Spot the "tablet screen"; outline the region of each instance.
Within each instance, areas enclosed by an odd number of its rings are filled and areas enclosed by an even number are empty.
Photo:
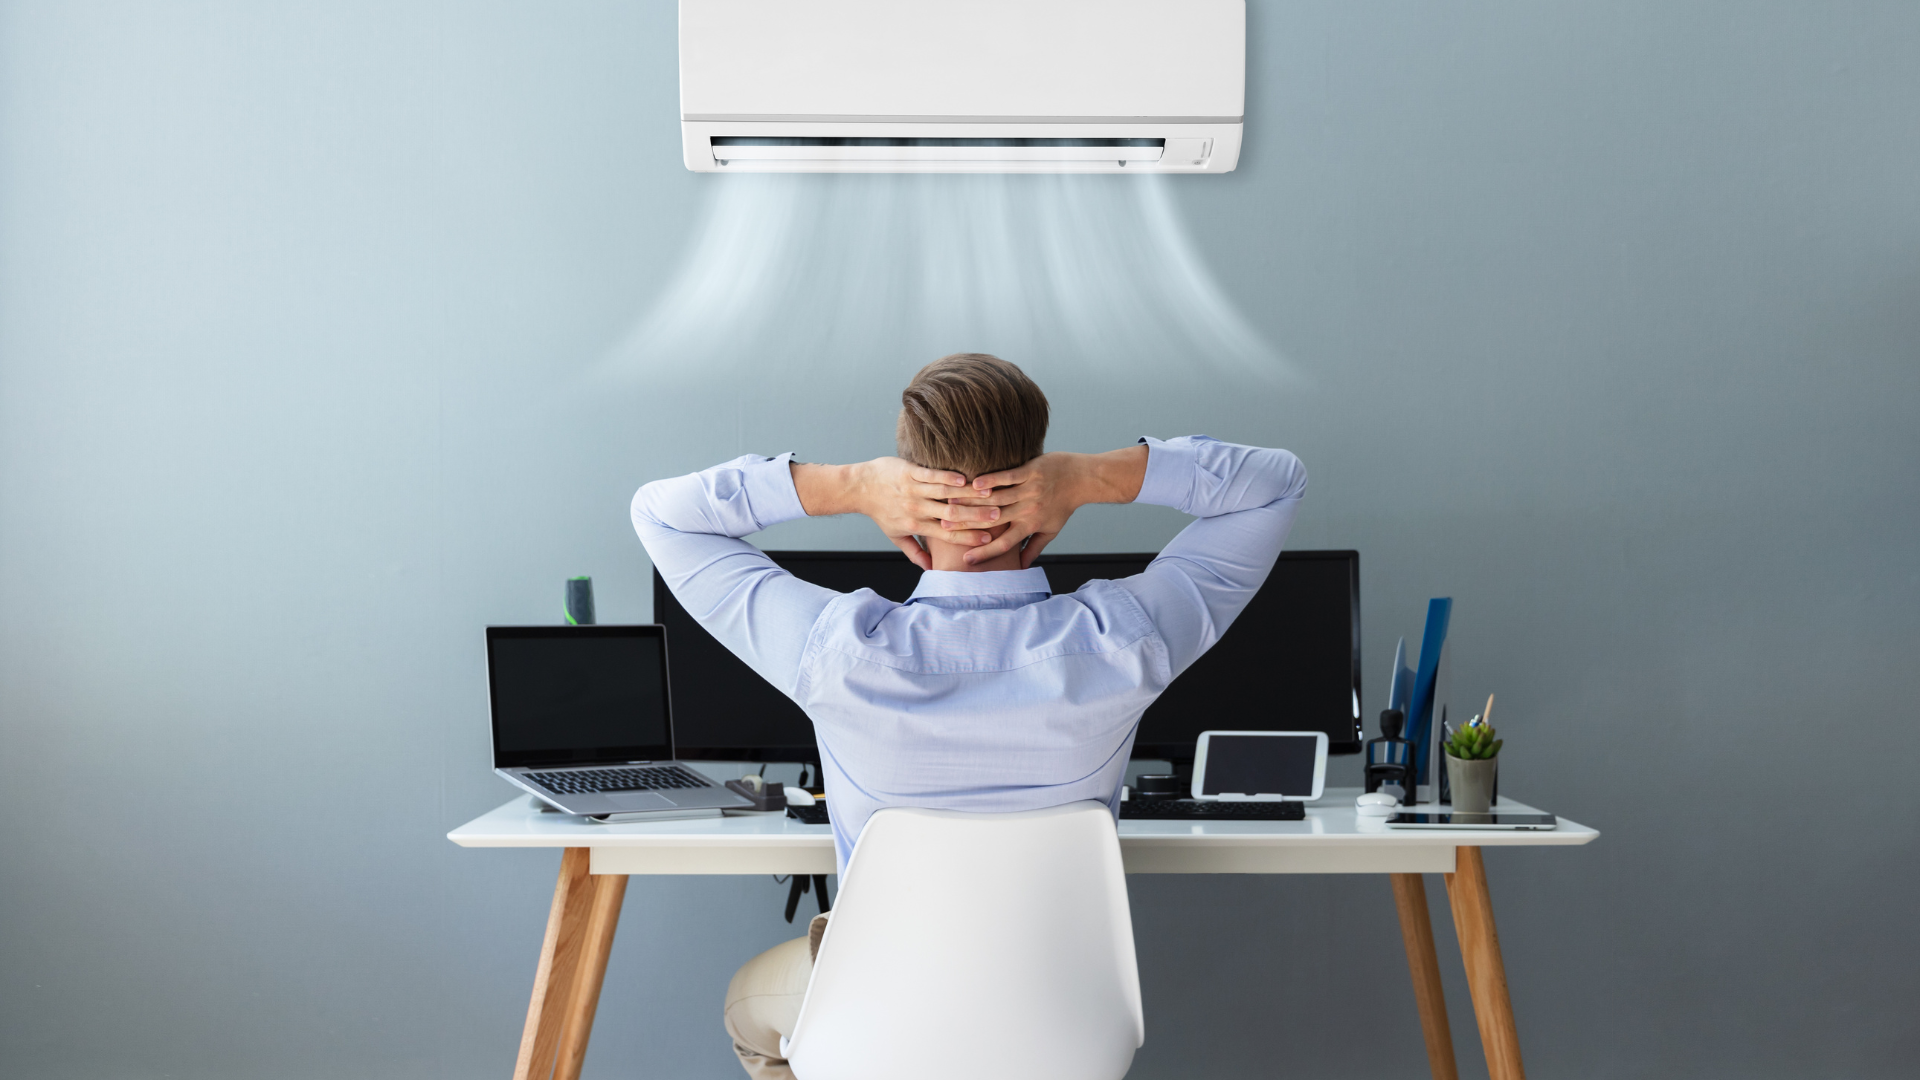
[[[1200,794],[1206,796],[1233,794],[1254,795],[1282,795],[1299,798],[1313,798],[1319,740],[1315,734],[1248,735],[1211,733]]]

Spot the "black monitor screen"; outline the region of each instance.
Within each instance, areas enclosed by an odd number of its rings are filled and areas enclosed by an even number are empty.
[[[1190,762],[1200,732],[1213,729],[1325,731],[1333,754],[1359,752],[1359,622],[1357,553],[1349,551],[1285,552],[1261,590],[1219,642],[1176,680],[1144,716],[1133,756]],[[811,723],[796,704],[751,671],[698,625],[654,573],[655,620],[666,627],[670,641],[678,756],[697,760],[818,761]],[[908,599],[921,572],[897,552],[768,552],[777,563],[804,580],[846,593],[865,587],[895,602]],[[1126,577],[1141,572],[1154,556],[1147,554],[1041,556],[1054,592],[1071,593],[1089,580]]]
[[[656,571],[654,577],[654,619],[667,628],[670,643],[678,754],[694,760],[726,760],[818,762],[812,723],[800,708],[712,637],[681,606]],[[769,552],[777,563],[802,579],[843,593],[868,588],[889,599],[904,603],[918,583],[921,571],[897,551],[889,552]]]
[[[488,627],[488,665],[496,767],[550,764],[584,760],[664,760],[673,757],[662,630],[654,626]]]

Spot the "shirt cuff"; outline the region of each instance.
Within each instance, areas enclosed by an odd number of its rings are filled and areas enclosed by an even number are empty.
[[[1191,502],[1198,459],[1192,441],[1207,440],[1208,436],[1189,436],[1169,442],[1150,437],[1141,437],[1138,442],[1149,446],[1149,459],[1135,503],[1166,506],[1184,511]]]
[[[792,478],[791,462],[794,455],[789,452],[770,458],[763,458],[744,463],[741,467],[749,507],[756,523],[762,528],[806,516]]]

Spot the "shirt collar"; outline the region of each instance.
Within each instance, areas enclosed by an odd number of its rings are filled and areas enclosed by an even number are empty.
[[[1017,594],[1052,594],[1043,568],[1035,567],[1021,570],[966,572],[925,570],[908,602],[925,597],[1006,595]]]

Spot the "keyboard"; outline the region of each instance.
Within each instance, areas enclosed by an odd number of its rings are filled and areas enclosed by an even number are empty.
[[[827,805],[823,802],[817,802],[811,806],[798,806],[790,803],[787,808],[789,816],[804,823],[817,825],[830,823]]]
[[[560,794],[582,794],[613,791],[684,789],[705,789],[713,785],[678,765],[664,766],[639,766],[529,772],[524,777],[551,791]]]
[[[1298,802],[1236,802],[1177,799],[1153,799],[1121,802],[1120,818],[1126,820],[1305,820],[1304,805]],[[827,806],[823,801],[812,806],[788,806],[788,816],[807,824],[830,824]]]
[[[1228,801],[1169,798],[1148,798],[1120,802],[1120,819],[1125,820],[1230,820],[1275,821],[1305,820],[1304,804],[1297,801]]]

